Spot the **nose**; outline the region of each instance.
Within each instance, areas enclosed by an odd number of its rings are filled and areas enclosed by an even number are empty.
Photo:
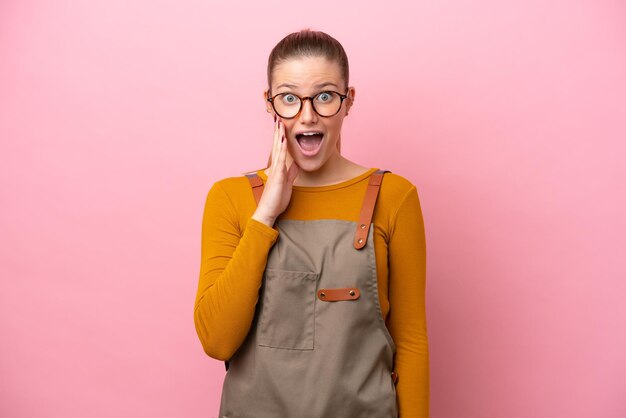
[[[317,120],[317,114],[313,108],[312,102],[313,98],[307,98],[303,100],[301,112],[300,114],[300,118],[303,123],[315,123]]]

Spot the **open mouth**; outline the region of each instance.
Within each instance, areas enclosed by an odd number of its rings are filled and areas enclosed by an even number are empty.
[[[313,156],[317,154],[320,150],[323,139],[324,134],[320,132],[306,132],[296,135],[296,140],[302,153],[307,156]]]

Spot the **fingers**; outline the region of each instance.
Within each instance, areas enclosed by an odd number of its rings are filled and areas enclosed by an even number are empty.
[[[285,168],[285,156],[284,156],[286,145],[284,123],[278,118],[277,144],[277,153],[275,163],[276,161],[276,167],[279,172],[284,172]]]
[[[282,168],[280,161],[281,158],[282,140],[285,131],[284,124],[280,118],[276,116],[276,121],[274,125],[274,137],[272,149],[271,159],[272,163],[268,174],[272,174],[284,170],[284,162]]]
[[[276,115],[274,115],[274,137],[272,141],[272,151],[270,155],[270,159],[271,163],[270,166],[269,173],[270,175],[276,166],[276,158],[278,155],[278,144],[279,144],[277,140],[278,138],[278,122],[276,119]]]
[[[279,153],[278,167],[282,168],[286,167],[287,143],[285,136],[284,126],[282,126],[281,133],[280,154]]]

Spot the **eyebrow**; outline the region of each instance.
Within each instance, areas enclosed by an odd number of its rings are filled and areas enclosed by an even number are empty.
[[[339,87],[335,84],[330,82],[326,82],[324,83],[318,84],[313,87],[318,88],[322,88],[328,86],[333,86],[337,88]],[[276,89],[278,89],[282,87],[293,88],[297,88],[297,86],[292,84],[291,84],[284,83],[277,86]]]

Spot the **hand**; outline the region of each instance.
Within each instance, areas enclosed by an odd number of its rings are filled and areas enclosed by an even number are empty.
[[[272,227],[276,219],[287,207],[291,198],[293,183],[299,171],[299,167],[293,159],[291,165],[287,170],[286,159],[288,152],[284,126],[280,118],[276,118],[273,143],[271,155],[271,164],[268,170],[268,177],[260,200],[257,209],[251,217]]]

